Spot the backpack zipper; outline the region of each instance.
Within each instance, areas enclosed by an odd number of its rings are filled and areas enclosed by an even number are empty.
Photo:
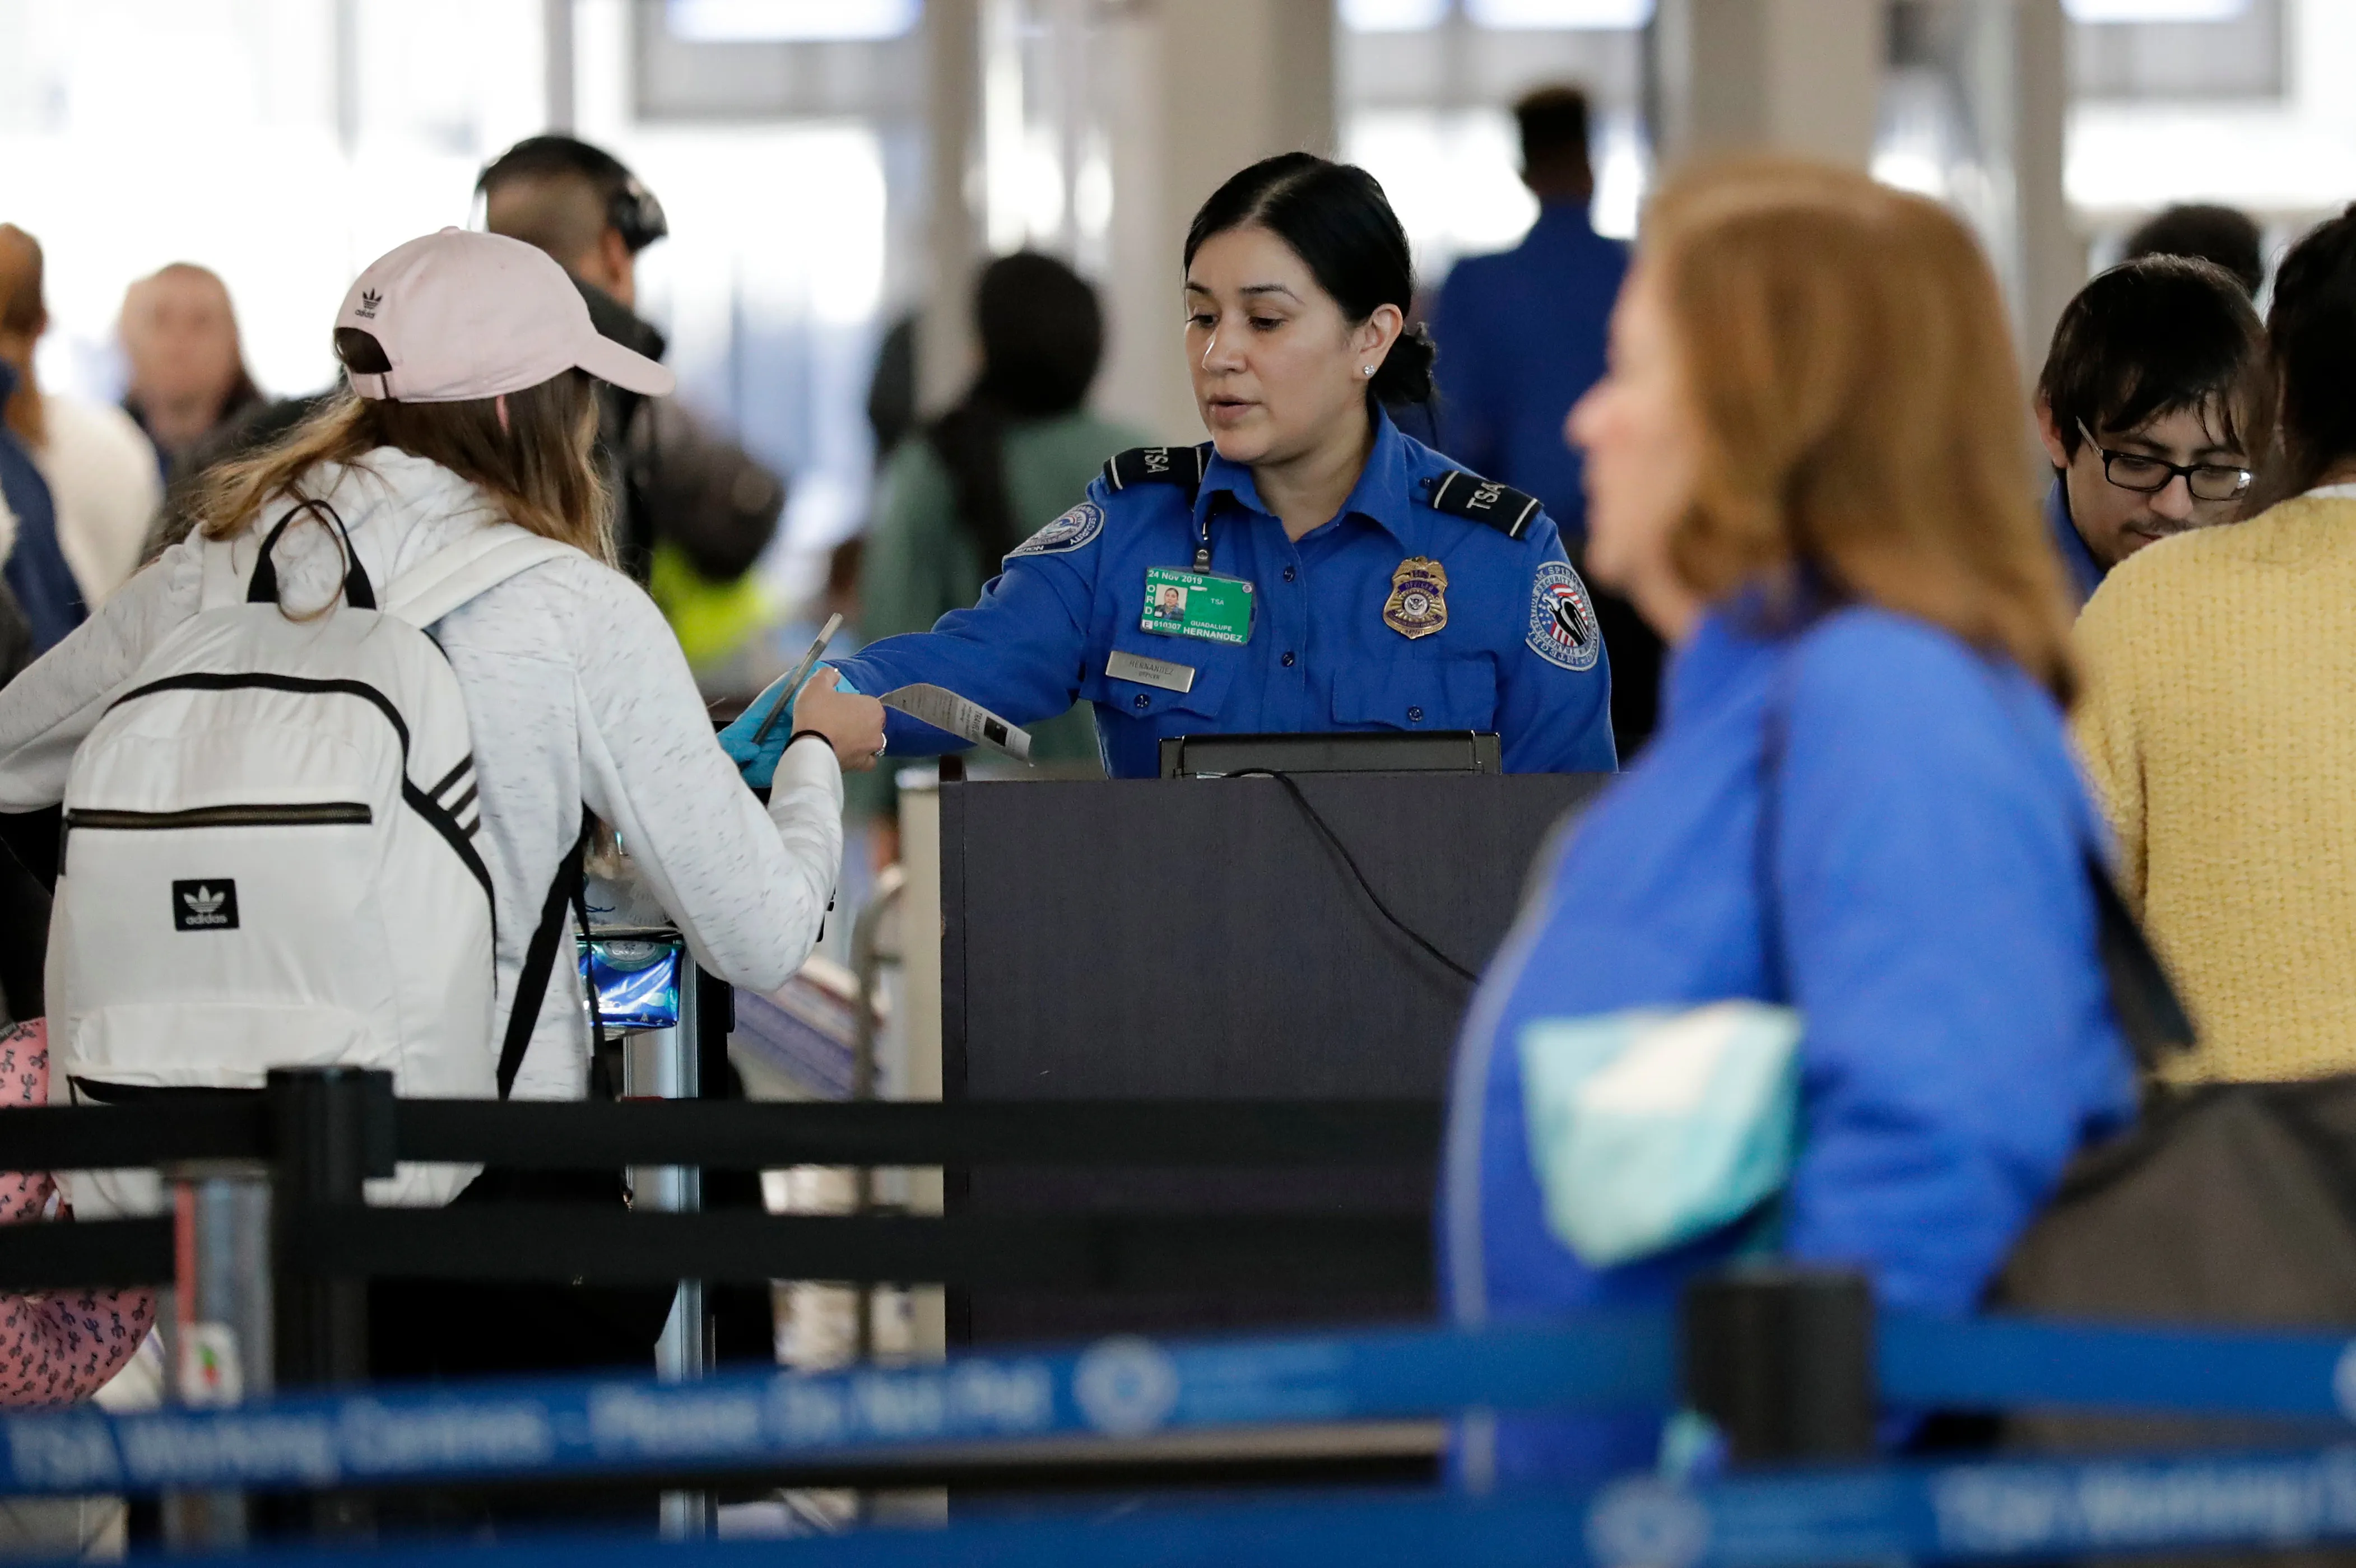
[[[372,823],[372,808],[362,803],[313,803],[266,805],[231,805],[163,812],[112,809],[83,809],[66,812],[64,821],[67,829],[149,830],[284,826],[365,825]]]

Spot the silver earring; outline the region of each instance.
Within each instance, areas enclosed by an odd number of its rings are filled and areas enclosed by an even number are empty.
[[[1365,377],[1371,378],[1375,373],[1375,367],[1371,366],[1364,366],[1362,368],[1362,373]]]

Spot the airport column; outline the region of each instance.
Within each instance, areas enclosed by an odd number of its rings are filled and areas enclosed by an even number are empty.
[[[1887,47],[1886,0],[1658,0],[1651,37],[1653,112],[1665,164],[1713,153],[1776,150],[1864,168],[1871,157]]]
[[[928,0],[921,13],[925,44],[927,213],[927,275],[916,336],[918,405],[929,414],[947,408],[960,396],[975,370],[976,356],[971,318],[974,269],[989,256],[985,215],[980,208],[982,14],[989,0]]]
[[[2064,183],[2064,157],[2069,94],[2066,22],[2061,0],[2015,0],[2009,11],[2013,28],[2012,158],[2020,268],[2014,300],[2019,339],[2017,347],[2024,374],[2032,377],[2044,358],[2053,325],[2088,274],[2086,249],[2072,222]]]
[[[1160,5],[1128,7],[1108,16],[1099,58],[1117,77],[1121,111],[1109,120],[1109,155],[1114,188],[1108,266],[1100,279],[1109,321],[1129,325],[1111,333],[1097,400],[1105,409],[1139,423],[1163,440],[1191,443],[1203,439],[1183,362],[1178,305],[1182,239],[1194,209],[1231,174],[1263,157],[1295,149],[1335,155],[1334,0],[1165,0]]]

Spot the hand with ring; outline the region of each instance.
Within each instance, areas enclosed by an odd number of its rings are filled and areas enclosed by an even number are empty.
[[[793,732],[814,731],[825,736],[834,749],[839,763],[846,772],[873,770],[886,750],[884,729],[885,709],[874,698],[838,690],[838,675],[831,667],[820,667],[802,687],[795,698],[790,724]]]

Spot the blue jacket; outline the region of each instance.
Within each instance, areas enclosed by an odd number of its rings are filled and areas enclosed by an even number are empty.
[[[16,540],[0,572],[21,605],[31,628],[33,651],[37,656],[59,642],[86,618],[87,610],[59,542],[52,494],[31,456],[10,431],[0,427],[0,496],[16,522]],[[0,361],[0,407],[13,395],[18,376],[14,367]]]
[[[1616,764],[1609,722],[1609,666],[1584,588],[1567,561],[1554,526],[1528,497],[1476,481],[1378,416],[1376,443],[1359,481],[1335,518],[1293,542],[1260,502],[1250,470],[1204,448],[1145,449],[1115,458],[1081,503],[1012,552],[974,608],[947,613],[931,632],[885,638],[833,665],[855,689],[875,695],[915,681],[945,686],[1019,725],[1063,712],[1078,697],[1092,701],[1107,772],[1113,777],[1154,777],[1161,737],[1196,733],[1495,731],[1508,772],[1609,771]],[[1189,570],[1207,536],[1214,572],[1249,581],[1257,611],[1248,642],[1238,645],[1150,633],[1141,626],[1149,567]],[[894,710],[886,722],[889,749],[904,755],[961,748],[965,742]],[[1181,665],[1193,674],[1152,685],[1108,671],[1116,653]]]
[[[2097,561],[2076,528],[2069,506],[2064,478],[2057,473],[2047,494],[2044,510],[2051,536],[2065,567],[2065,574],[2074,607],[2081,609],[2106,576],[2107,570]]]
[[[1732,1230],[1661,1257],[1603,1271],[1587,1269],[1547,1230],[1525,1136],[1518,1036],[1529,1020],[1742,997],[1789,1002],[1804,1013],[1800,1153],[1780,1208],[1781,1237],[1791,1257],[1866,1266],[1884,1304],[1958,1315],[1969,1311],[2076,1149],[2133,1114],[2133,1073],[2109,1004],[2082,854],[2100,839],[2052,702],[2014,667],[1978,656],[1943,630],[1878,609],[1847,607],[1781,638],[1747,628],[1738,612],[1714,612],[1675,659],[1665,690],[1665,724],[1641,758],[1542,864],[1536,891],[1477,992],[1455,1064],[1440,1226],[1446,1300],[1461,1323],[1674,1297],[1686,1276],[1730,1255]],[[1521,1418],[1500,1423],[1494,1456],[1499,1480],[1592,1476],[1653,1462],[1657,1422]],[[1756,846],[1769,702],[1783,714],[1774,864],[1789,994],[1766,972]]]
[[[1584,507],[1580,456],[1565,443],[1564,424],[1570,407],[1604,372],[1607,322],[1627,266],[1626,247],[1593,232],[1583,203],[1547,204],[1533,228],[1514,251],[1456,262],[1441,288],[1431,323],[1440,352],[1434,371],[1440,393],[1440,446],[1476,470],[1537,495],[1569,540],[1584,539]]]

